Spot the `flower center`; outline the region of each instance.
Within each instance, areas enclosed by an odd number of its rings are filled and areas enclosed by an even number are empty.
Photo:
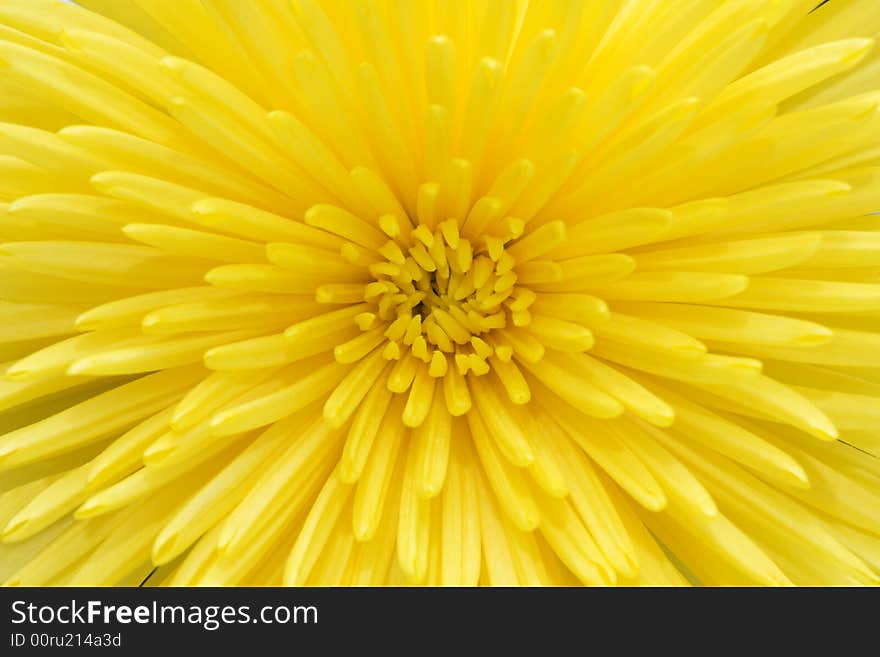
[[[509,346],[498,343],[492,334],[510,325],[523,325],[529,322],[527,307],[535,295],[518,285],[514,259],[505,249],[505,244],[522,233],[522,224],[508,222],[500,236],[488,235],[466,237],[460,233],[458,223],[453,220],[443,222],[433,229],[422,222],[414,228],[389,215],[380,220],[381,229],[389,239],[377,250],[376,261],[368,265],[374,280],[366,286],[364,300],[376,309],[357,317],[362,330],[370,330],[378,320],[389,323],[383,332],[387,342],[382,353],[387,360],[399,360],[410,350],[414,357],[428,363],[431,376],[443,376],[452,362],[459,373],[480,375],[489,373],[491,358],[509,360],[512,354]]]

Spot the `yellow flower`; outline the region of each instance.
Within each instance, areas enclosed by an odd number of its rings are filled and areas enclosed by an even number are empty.
[[[880,66],[877,0],[722,0],[80,0],[80,7],[49,0],[6,0],[0,4],[0,403],[0,582],[31,585],[149,583],[235,585],[523,584],[652,585],[876,585],[880,566],[880,218]]]

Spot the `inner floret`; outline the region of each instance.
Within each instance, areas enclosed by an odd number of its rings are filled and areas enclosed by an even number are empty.
[[[460,234],[457,222],[450,220],[442,223],[433,231],[424,224],[408,229],[390,214],[379,223],[389,239],[377,250],[381,259],[368,265],[374,280],[366,286],[364,300],[376,308],[358,317],[362,329],[371,326],[376,320],[391,321],[382,334],[388,341],[382,353],[387,360],[399,360],[408,352],[428,364],[431,376],[443,376],[452,364],[462,376],[472,371],[475,375],[486,374],[490,368],[488,359],[497,353],[498,358],[509,360],[513,352],[509,346],[498,344],[492,333],[511,324],[522,325],[528,323],[528,307],[535,295],[526,289],[518,287],[513,257],[504,250],[504,243],[516,235],[515,230],[503,236],[484,236],[472,241]]]
[[[523,235],[523,221],[510,217],[485,225],[448,219],[433,225],[388,213],[371,225],[348,214],[341,254],[351,265],[363,267],[367,278],[362,284],[329,284],[319,289],[318,298],[335,304],[351,292],[350,302],[359,304],[360,310],[353,318],[362,333],[335,348],[336,361],[355,362],[370,355],[392,363],[386,387],[394,393],[408,393],[419,412],[405,413],[404,422],[414,427],[424,421],[435,379],[443,379],[445,398],[453,414],[464,414],[471,405],[464,377],[485,375],[494,370],[501,377],[510,379],[515,348],[527,349],[530,341],[538,360],[540,345],[516,334],[532,320],[529,309],[537,294],[518,283],[517,261],[507,248]],[[318,205],[309,212],[306,222],[326,228],[341,226],[333,219],[340,209]],[[528,387],[522,383],[519,404],[528,401]]]

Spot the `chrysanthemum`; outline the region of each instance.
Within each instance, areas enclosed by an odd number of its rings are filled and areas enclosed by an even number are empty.
[[[880,564],[880,218],[880,77],[877,0],[723,0],[79,0],[83,8],[48,0],[4,0],[0,5],[0,356],[1,581],[30,585],[100,585],[149,581],[178,585],[578,584],[599,585],[877,584]]]

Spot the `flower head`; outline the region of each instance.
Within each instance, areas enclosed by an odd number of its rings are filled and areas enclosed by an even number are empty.
[[[14,585],[94,585],[150,581],[171,584],[588,584],[877,584],[880,569],[880,275],[880,61],[872,38],[880,29],[874,0],[691,0],[552,0],[137,0],[133,2],[8,0],[0,6],[0,340],[4,377],[0,385],[0,578]]]

